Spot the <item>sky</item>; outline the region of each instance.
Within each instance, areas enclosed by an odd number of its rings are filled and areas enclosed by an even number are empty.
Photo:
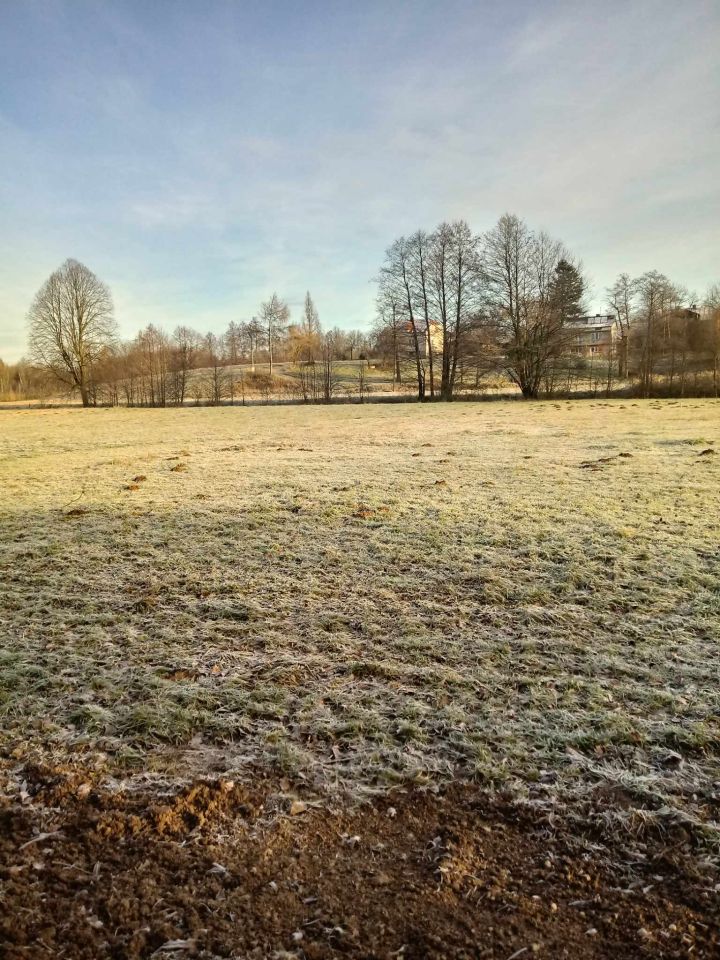
[[[471,1],[459,0],[262,0],[0,0],[0,358],[13,363],[25,352],[27,309],[45,278],[69,256],[81,260],[111,287],[121,334],[128,339],[150,321],[170,330],[180,323],[220,333],[231,320],[248,319],[275,289],[299,316],[306,289],[311,291],[324,326],[363,327],[373,319],[376,276],[386,248],[398,236],[462,216],[480,233],[509,211],[561,238],[583,262],[591,283],[590,308],[604,309],[604,288],[622,271],[660,270],[699,294],[720,278],[720,4],[719,0]]]

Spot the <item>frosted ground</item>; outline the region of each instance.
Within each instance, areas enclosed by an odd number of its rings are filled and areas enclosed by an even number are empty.
[[[0,754],[7,769],[27,761],[83,763],[118,777],[189,777],[220,768],[242,778],[257,764],[273,766],[322,790],[367,794],[397,783],[472,779],[545,807],[607,798],[604,825],[635,832],[647,823],[680,822],[713,845],[717,840],[720,784],[720,402],[691,400],[680,402],[599,402],[139,410],[0,411]]]

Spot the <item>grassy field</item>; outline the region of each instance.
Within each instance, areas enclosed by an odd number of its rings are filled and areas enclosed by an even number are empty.
[[[192,776],[218,768],[240,776],[255,763],[268,764],[323,789],[364,795],[395,783],[473,779],[545,806],[606,794],[608,826],[679,820],[717,842],[720,729],[720,402],[488,403],[484,404],[155,410],[61,410],[0,412],[0,752],[6,763],[82,761],[118,776]]]

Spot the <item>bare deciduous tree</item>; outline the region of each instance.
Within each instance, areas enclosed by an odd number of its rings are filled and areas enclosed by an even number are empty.
[[[346,335],[346,343],[349,355],[349,360],[353,362],[355,352],[359,350],[364,340],[364,337],[362,331],[355,329],[350,329]]]
[[[636,348],[639,355],[638,371],[641,396],[648,397],[652,395],[655,372],[656,355],[661,349],[661,342],[665,333],[670,333],[667,324],[669,311],[678,305],[678,293],[666,276],[654,270],[645,273],[634,282],[638,301],[633,322]]]
[[[190,372],[195,365],[199,336],[195,331],[185,326],[180,326],[175,329],[172,337],[173,347],[171,358],[171,402],[178,406],[182,406],[185,400]]]
[[[209,367],[206,379],[207,386],[206,391],[208,402],[214,406],[219,405],[229,392],[229,386],[227,372],[224,367],[223,344],[222,340],[210,332],[205,338],[205,344],[208,355]]]
[[[483,277],[479,238],[472,233],[467,223],[463,220],[440,225],[431,236],[420,230],[408,238],[400,238],[389,249],[381,272],[378,302],[380,315],[388,326],[384,339],[404,344],[415,368],[419,399],[424,399],[427,387],[431,398],[436,395],[436,369],[440,365],[440,396],[451,401],[461,371],[466,363],[471,342],[469,333],[482,322]],[[396,331],[405,335],[396,337]]]
[[[401,237],[393,243],[386,253],[385,263],[381,270],[379,282],[379,297],[384,302],[393,302],[397,304],[402,318],[409,350],[416,374],[418,397],[421,401],[425,399],[425,340],[428,333],[416,311],[415,280],[413,258],[413,245],[407,238]]]
[[[474,235],[465,220],[440,224],[433,237],[429,260],[435,312],[439,320],[442,336],[441,398],[451,400],[454,394],[458,371],[466,359],[469,333],[481,320],[484,275],[480,255],[480,239]],[[421,286],[420,293],[424,304],[425,296]],[[428,341],[432,341],[428,321]]]
[[[621,378],[626,378],[628,374],[628,353],[630,329],[636,291],[636,284],[627,273],[621,273],[613,285],[607,289],[608,303],[617,320],[619,332],[618,357],[618,373]]]
[[[243,331],[240,324],[235,321],[231,321],[223,337],[225,356],[228,363],[234,365],[239,363],[242,350]]]
[[[315,360],[319,353],[321,348],[321,339],[322,331],[318,313],[309,291],[307,291],[304,303],[303,317],[301,324],[301,329],[304,342],[305,359],[309,361]]]
[[[80,392],[83,407],[91,404],[90,387],[93,366],[114,343],[116,338],[116,327],[110,290],[87,267],[75,260],[69,258],[43,285],[34,300],[29,312],[29,341],[31,356],[35,363],[51,372],[59,381]]]
[[[337,338],[334,331],[328,331],[322,339],[321,376],[322,398],[325,403],[330,403],[342,381],[335,368],[335,361],[337,354]]]
[[[141,402],[152,407],[166,407],[171,380],[170,373],[170,346],[169,339],[165,333],[152,324],[136,336],[135,345],[141,382]]]
[[[424,329],[424,334],[427,339],[428,382],[431,399],[435,397],[435,349],[432,336],[430,335],[432,319],[431,316],[431,281],[429,273],[429,264],[433,259],[434,238],[429,237],[425,231],[419,229],[409,240],[410,253],[414,276],[414,295],[418,305],[417,309],[422,317]]]
[[[23,360],[15,364],[6,364],[0,358],[0,401],[27,399],[51,395],[53,387],[52,377],[45,370],[35,367]]]
[[[371,385],[370,385],[365,367],[361,364],[358,368],[356,376],[356,381],[358,396],[361,403],[364,403],[371,390]]]
[[[377,314],[373,329],[374,348],[384,361],[391,360],[393,372],[393,384],[402,382],[400,347],[401,335],[402,312],[396,296],[392,289],[381,284],[377,299]]]
[[[299,395],[305,403],[318,401],[320,394],[320,380],[318,374],[318,366],[314,359],[303,364],[300,368],[298,376],[298,389]]]
[[[288,305],[277,296],[274,292],[269,300],[261,305],[260,315],[265,334],[269,357],[269,377],[273,376],[273,349],[275,340],[283,335],[288,322],[290,313]]]
[[[716,398],[719,394],[720,389],[720,284],[716,283],[709,288],[705,297],[703,305],[705,337],[706,345],[711,362],[713,389],[713,393]]]
[[[255,373],[255,358],[258,347],[262,345],[264,332],[263,326],[259,318],[253,317],[250,321],[244,322],[241,326],[244,341],[247,345],[247,352],[250,358],[251,372]]]
[[[298,363],[312,363],[320,356],[322,332],[318,313],[309,291],[307,291],[305,298],[302,317],[299,324],[291,324],[288,330],[288,351],[291,358]]]
[[[556,295],[560,263],[572,264],[571,257],[560,242],[553,239],[543,232],[535,233],[517,216],[505,214],[485,236],[484,269],[495,320],[502,331],[507,373],[526,398],[536,398],[554,363],[567,349],[566,311],[560,307]]]

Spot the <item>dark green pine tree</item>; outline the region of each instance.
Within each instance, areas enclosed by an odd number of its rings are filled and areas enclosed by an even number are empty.
[[[581,316],[583,312],[582,300],[584,292],[584,281],[578,269],[571,262],[561,258],[556,267],[551,292],[551,300],[556,311],[563,324],[571,322]]]

